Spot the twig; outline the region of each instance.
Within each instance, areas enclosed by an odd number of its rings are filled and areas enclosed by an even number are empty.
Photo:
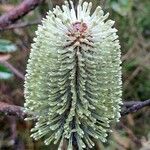
[[[42,22],[40,20],[36,20],[32,22],[23,22],[15,24],[12,24],[8,26],[5,28],[3,29],[5,30],[9,30],[17,28],[23,28],[34,25],[40,24]]]
[[[142,146],[141,141],[140,139],[135,136],[133,132],[129,127],[125,126],[126,125],[122,122],[120,122],[121,127],[123,127],[126,132],[131,140],[132,141],[139,147],[141,147]]]
[[[6,61],[0,61],[0,64],[2,64],[7,67],[17,76],[23,80],[24,80],[24,75],[13,66],[8,62]]]
[[[136,112],[141,109],[147,106],[150,106],[150,98],[149,100],[143,101],[136,103],[133,104],[133,105],[122,112],[121,115],[124,116],[130,113]]]
[[[127,101],[123,103],[123,106],[127,108],[128,108],[134,105],[141,103],[141,101]]]
[[[34,116],[32,115],[36,116],[36,115],[32,113],[33,114],[29,113],[25,113],[23,110],[24,108],[20,106],[12,105],[6,103],[0,102],[0,112],[5,114],[7,115],[11,115],[16,116],[21,119],[23,119],[27,116]],[[143,108],[147,106],[150,106],[150,99],[148,100],[142,101],[140,102],[132,101],[133,105],[129,104],[132,106],[126,109],[121,112],[121,115],[124,116],[130,113],[132,113],[138,111],[138,110]],[[126,104],[124,104],[123,107],[126,107]],[[128,101],[127,104],[128,106]]]
[[[0,30],[3,30],[4,29],[9,25],[13,23],[25,15],[29,12],[34,9],[43,2],[45,1],[43,0],[24,0],[24,1],[14,8],[0,17]]]
[[[27,115],[27,114],[23,112],[23,107],[18,106],[9,104],[2,102],[0,102],[0,113],[4,113],[6,115],[12,115],[22,119],[26,117]]]

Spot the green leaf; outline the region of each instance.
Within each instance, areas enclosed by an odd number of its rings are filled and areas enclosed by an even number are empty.
[[[0,65],[0,80],[5,80],[9,79],[13,77],[13,75],[10,70],[2,65]]]
[[[11,41],[3,39],[0,39],[0,52],[2,53],[13,52],[17,50],[17,48]]]

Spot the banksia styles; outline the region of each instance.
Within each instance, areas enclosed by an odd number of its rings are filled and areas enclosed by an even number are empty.
[[[56,144],[58,146],[58,150],[60,150],[65,142],[67,146],[67,150],[73,150],[74,145],[80,150],[93,148],[95,141],[105,142],[108,134],[111,130],[110,125],[113,123],[118,121],[120,117],[120,109],[122,91],[121,90],[121,72],[120,47],[117,34],[116,36],[117,29],[113,28],[114,21],[105,19],[109,18],[107,13],[105,16],[103,10],[98,6],[92,15],[91,13],[92,3],[83,2],[79,0],[76,12],[72,2],[70,0],[71,8],[67,1],[62,7],[62,9],[58,6],[51,11],[49,11],[46,17],[42,22],[42,25],[39,25],[29,59],[27,68],[27,72],[25,82],[25,111],[34,112],[38,118],[34,128],[31,130],[32,134],[31,136],[36,140],[42,138],[46,145]]]

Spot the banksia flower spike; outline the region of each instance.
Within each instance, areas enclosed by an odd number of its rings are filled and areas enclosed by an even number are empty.
[[[39,25],[29,59],[27,68],[27,72],[25,82],[25,111],[34,112],[37,116],[37,122],[34,128],[31,130],[32,134],[31,136],[36,140],[42,138],[46,145],[54,144],[58,145],[58,149],[60,150],[65,141],[67,145],[67,150],[73,150],[75,144],[79,150],[94,148],[94,141],[98,141],[105,142],[107,137],[107,133],[111,131],[110,124],[118,121],[120,117],[121,91],[121,72],[120,47],[115,27],[113,28],[114,21],[105,19],[109,18],[107,13],[105,16],[103,10],[98,6],[92,15],[91,13],[92,3],[83,2],[79,0],[76,13],[72,1],[70,1],[71,9],[66,1],[62,8],[56,6],[53,11],[49,11],[46,17],[42,22],[42,25]]]

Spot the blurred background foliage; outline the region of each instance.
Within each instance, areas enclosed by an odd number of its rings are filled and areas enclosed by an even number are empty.
[[[123,90],[123,101],[140,100],[142,101],[150,98],[150,0],[92,0],[93,4],[93,11],[98,5],[102,6],[103,10],[110,13],[110,18],[116,21],[115,25],[118,30],[122,52]],[[51,9],[57,5],[62,6],[63,0],[46,0],[45,3],[40,6],[18,21],[18,23],[24,22],[31,25],[27,25],[23,28],[16,28],[9,30],[0,31],[0,101],[23,106],[24,101],[23,94],[23,82],[22,77],[25,72],[27,61],[30,51],[30,45],[32,42],[37,28],[37,24],[50,8]],[[120,123],[113,127],[114,132],[110,134],[108,143],[99,145],[97,145],[97,149],[112,150],[150,150],[150,112],[147,107],[135,114],[131,114],[121,119]],[[0,115],[0,150],[10,149],[19,150],[26,150],[55,149],[44,146],[41,141],[34,142],[30,137],[30,129],[34,122],[25,122],[14,117],[7,117],[1,114]],[[0,15],[10,10],[20,3],[20,0],[0,0]],[[78,2],[78,0],[74,0],[74,4]]]

